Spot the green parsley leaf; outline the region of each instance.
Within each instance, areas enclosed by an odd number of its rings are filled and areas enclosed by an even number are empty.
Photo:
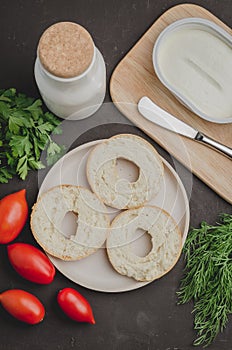
[[[48,122],[42,124],[41,122],[40,125],[36,128],[38,129],[40,133],[45,134],[49,133],[54,129],[53,125],[52,125]]]
[[[41,161],[37,161],[34,157],[30,157],[28,160],[28,163],[31,169],[36,170],[42,169],[46,167],[44,165]]]
[[[65,151],[65,147],[64,146],[60,146],[53,141],[50,141],[49,145],[47,149],[47,158],[46,156],[47,165],[49,165],[49,166],[53,164],[60,158],[64,155]]]
[[[9,179],[11,179],[13,177],[12,172],[11,172],[6,168],[8,167],[1,167],[0,170],[0,183],[8,183]]]
[[[20,127],[24,125],[23,120],[14,115],[9,115],[8,125],[9,127],[9,131],[13,133],[14,134],[18,134],[20,130]]]
[[[28,173],[28,160],[26,155],[22,156],[24,157],[21,157],[18,161],[16,170],[17,172],[20,176],[22,180],[26,180],[25,179]]]
[[[39,116],[43,114],[41,106],[42,106],[42,101],[38,99],[39,100],[37,100],[31,105],[26,108],[23,108],[26,110],[30,112],[33,117],[33,119],[38,120]]]
[[[29,135],[27,134],[26,136],[14,135],[12,135],[9,145],[11,146],[12,151],[12,155],[15,157],[20,157],[24,155],[24,154],[29,155],[32,148],[32,144],[29,139]]]
[[[4,120],[3,121],[7,120],[8,117],[10,113],[10,106],[6,103],[2,101],[0,101],[0,120]]]
[[[21,93],[17,93],[16,89],[12,88],[6,90],[0,89],[0,145],[1,149],[0,156],[0,163],[2,164],[0,170],[0,183],[6,183],[11,179],[14,174],[18,174],[20,178],[24,180],[30,170],[39,170],[45,166],[40,159],[42,151],[46,152],[49,165],[59,159],[64,153],[64,146],[60,146],[51,139],[51,134],[60,134],[62,131],[60,127],[60,119],[49,112],[44,113],[42,109],[42,101],[39,99],[36,100]]]

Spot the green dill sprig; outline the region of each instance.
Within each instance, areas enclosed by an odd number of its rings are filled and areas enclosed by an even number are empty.
[[[36,100],[23,94],[17,93],[16,89],[12,88],[7,90],[0,90],[0,183],[7,183],[16,173],[23,181],[26,178],[29,170],[37,170],[45,167],[41,160],[41,154],[44,150],[47,155],[47,165],[51,165],[64,154],[65,148],[54,142],[51,138],[50,134],[59,134],[62,132],[60,128],[60,120],[50,112],[44,113],[41,107],[43,102],[38,99]]]
[[[223,331],[228,321],[228,316],[232,311],[232,215],[228,214],[222,214],[220,218],[220,223],[214,226],[210,225],[203,221],[200,228],[190,230],[183,249],[186,263],[185,272],[178,293],[179,303],[183,304],[193,300],[194,304],[193,315],[194,313],[194,329],[197,330],[198,336],[193,345],[208,345],[214,340],[218,333]]]

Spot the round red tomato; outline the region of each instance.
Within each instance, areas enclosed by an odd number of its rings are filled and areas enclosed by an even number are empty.
[[[91,307],[88,301],[78,292],[74,289],[70,288],[64,288],[58,293],[57,300],[59,305],[66,315],[72,319],[79,322],[85,322],[93,324],[95,324],[95,321]]]
[[[4,244],[10,242],[16,238],[19,234],[24,226],[26,222],[28,214],[28,207],[25,195],[27,191],[24,189],[20,191],[6,196],[0,200],[0,243]]]
[[[0,294],[0,302],[5,309],[7,311],[14,317],[19,320],[29,324],[36,324],[42,321],[44,317],[45,313],[44,307],[37,297],[32,294],[20,289],[11,289],[13,290],[8,290]]]
[[[55,267],[44,253],[40,250],[32,245],[24,243],[15,243],[7,246],[9,260],[14,268],[21,276],[30,281],[41,284],[48,284],[52,282],[54,278],[55,274]]]

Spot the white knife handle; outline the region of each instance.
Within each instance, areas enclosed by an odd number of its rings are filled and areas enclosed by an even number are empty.
[[[200,132],[199,131],[195,139],[213,148],[227,156],[227,157],[232,158],[232,149],[216,141],[205,135]]]

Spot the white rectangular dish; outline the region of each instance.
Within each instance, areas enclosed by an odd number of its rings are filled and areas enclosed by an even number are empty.
[[[166,27],[160,34],[154,45],[153,52],[153,65],[156,73],[159,79],[175,96],[178,100],[199,116],[208,121],[216,123],[228,123],[232,122],[232,101],[231,97],[232,75],[232,36],[214,23],[208,20],[200,18],[187,18],[177,21]]]

